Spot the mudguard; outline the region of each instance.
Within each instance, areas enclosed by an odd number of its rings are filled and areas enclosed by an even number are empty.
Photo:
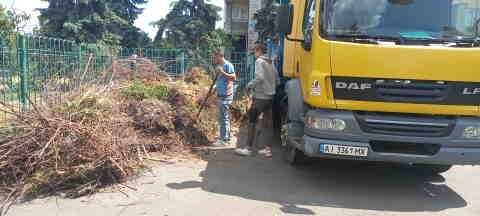
[[[307,109],[304,102],[304,98],[302,93],[300,81],[297,79],[292,79],[287,82],[285,86],[285,91],[288,98],[288,121],[291,122],[303,123],[303,119]]]

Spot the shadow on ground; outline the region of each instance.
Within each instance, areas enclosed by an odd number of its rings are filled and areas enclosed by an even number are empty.
[[[459,208],[467,205],[466,201],[448,186],[442,176],[425,176],[412,170],[388,164],[364,163],[349,161],[322,160],[314,161],[311,165],[299,167],[293,167],[286,164],[282,159],[280,148],[274,148],[274,159],[267,159],[259,156],[246,158],[234,156],[233,150],[221,150],[202,154],[203,158],[208,161],[207,168],[201,173],[202,181],[193,181],[170,183],[166,185],[170,188],[179,190],[191,188],[200,188],[206,191],[225,195],[236,196],[246,199],[277,203],[281,205],[280,211],[290,214],[313,215],[314,211],[298,206],[314,206],[385,211],[412,212],[431,211],[435,212],[451,208]]]

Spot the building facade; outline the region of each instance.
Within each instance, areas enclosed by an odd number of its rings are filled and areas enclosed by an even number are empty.
[[[224,27],[225,31],[231,35],[235,37],[233,52],[244,52],[252,48],[255,42],[258,38],[258,35],[255,31],[255,21],[252,19],[256,11],[262,8],[263,2],[262,0],[225,0],[225,18]]]

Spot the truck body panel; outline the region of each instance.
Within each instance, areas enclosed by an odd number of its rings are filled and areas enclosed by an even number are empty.
[[[361,31],[356,22],[345,35],[331,36],[326,33],[325,20],[333,6],[327,7],[328,0],[290,0],[294,8],[292,32],[287,38],[296,40],[285,40],[284,51],[284,76],[300,83],[300,88],[291,88],[301,92],[287,95],[302,95],[304,104],[290,105],[288,107],[302,107],[306,105],[307,112],[293,116],[303,115],[303,124],[303,130],[296,124],[286,123],[296,131],[304,131],[303,137],[288,137],[290,143],[312,157],[325,157],[329,158],[446,165],[459,164],[480,164],[480,138],[469,138],[465,135],[475,134],[476,127],[480,132],[480,46],[478,42],[465,42],[464,37],[456,37],[460,42],[447,43],[441,40],[435,41],[432,33],[427,30],[407,29],[401,30],[398,36],[373,36]],[[379,5],[366,4],[362,6],[374,13],[382,10],[390,12],[384,19],[372,23],[376,25],[382,21],[386,25],[403,27],[414,21],[418,21],[418,26],[427,26],[431,23],[453,21],[465,31],[468,22],[462,19],[461,12],[470,11],[472,19],[480,13],[480,0],[466,0],[460,5],[452,6],[453,2],[441,1],[438,6],[441,11],[453,10],[443,17],[442,11],[435,14],[441,21],[420,14],[417,20],[405,15],[402,11],[411,13],[425,10],[437,3],[430,0],[401,2],[386,1]],[[327,154],[319,150],[324,145],[341,145],[368,148],[370,154],[366,157],[357,157]],[[336,6],[337,10],[355,10],[355,5],[351,1],[343,0],[344,6],[340,3]],[[341,126],[333,129],[316,128],[312,125],[333,127],[332,121],[342,122]],[[338,21],[348,23],[352,17],[361,15],[355,14],[344,19],[337,17]],[[389,34],[397,29],[382,29],[377,29]],[[445,31],[450,34],[451,28],[444,27]],[[353,8],[347,8],[348,4],[353,4]],[[313,125],[312,121],[323,122]]]
[[[283,75],[286,77],[297,77],[299,72],[300,72],[297,67],[297,63],[299,62],[300,58],[299,54],[294,53],[300,48],[300,44],[294,41],[284,40],[283,59]],[[295,38],[303,38],[303,34],[301,29],[297,27],[302,25],[303,20],[303,16],[293,16],[293,25],[292,32],[288,37]],[[298,5],[294,9],[294,14],[303,14],[303,11],[301,11],[305,6],[305,1],[295,0],[291,0],[293,4]]]
[[[338,76],[359,77],[382,78],[401,79],[424,80],[453,81],[480,82],[480,48],[457,48],[426,46],[379,45],[359,44],[336,42],[331,42],[332,56],[332,76]]]
[[[445,120],[451,121],[452,127],[445,128],[446,136],[441,133],[434,134],[429,132],[423,131],[421,135],[411,130],[399,130],[395,132],[387,131],[366,132],[368,126],[363,126],[363,121],[359,120],[360,115],[353,111],[347,110],[333,110],[318,109],[314,110],[310,110],[308,115],[316,116],[326,118],[339,118],[347,121],[347,128],[341,132],[327,131],[319,131],[306,128],[304,138],[295,144],[308,155],[312,157],[340,158],[349,159],[368,160],[390,162],[413,163],[446,164],[480,164],[480,145],[477,140],[466,139],[462,137],[463,128],[469,125],[479,125],[479,119],[474,117],[459,117],[452,120]],[[330,144],[346,146],[365,147],[369,149],[368,157],[349,157],[324,154],[319,151],[320,144]],[[396,118],[395,115],[367,115],[364,119],[380,119],[401,122],[407,119],[413,123],[425,123],[424,127],[428,127],[429,123],[437,123],[444,122],[445,118],[437,118],[426,115],[422,116],[402,116],[402,118]],[[411,148],[420,148],[424,146],[432,148],[431,152],[426,151],[422,152]],[[383,142],[387,144],[389,148],[383,148]]]

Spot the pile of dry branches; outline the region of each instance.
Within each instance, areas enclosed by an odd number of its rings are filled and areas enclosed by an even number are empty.
[[[60,106],[50,107],[32,104],[32,109],[26,112],[20,113],[5,104],[0,104],[0,111],[7,112],[12,116],[7,127],[11,133],[4,134],[0,144],[0,189],[7,195],[2,210],[6,211],[9,205],[17,199],[52,193],[58,191],[67,191],[68,196],[77,196],[90,193],[100,187],[116,182],[125,180],[128,176],[132,176],[141,165],[138,161],[141,153],[139,144],[135,140],[135,133],[132,120],[121,113],[115,113],[115,102],[107,99],[105,92],[99,93],[97,87],[93,89],[81,97]]]
[[[153,152],[182,152],[190,147],[210,144],[216,137],[218,132],[216,96],[210,97],[202,114],[197,118],[196,114],[204,100],[212,80],[207,74],[201,71],[194,71],[181,79],[174,80],[153,69],[139,75],[135,81],[131,80],[131,71],[119,65],[114,71],[113,77],[107,85],[88,84],[63,96],[62,103],[56,98],[49,97],[47,101],[31,103],[31,108],[26,111],[20,112],[10,105],[0,103],[0,111],[8,114],[9,118],[6,125],[0,128],[0,196],[4,197],[0,215],[4,214],[12,203],[20,199],[27,199],[61,192],[70,197],[74,197],[92,193],[105,186],[127,180],[144,168],[144,160],[152,159],[149,154]],[[235,103],[233,110],[234,128],[242,120],[245,113],[247,100]],[[160,76],[149,76],[154,73]]]
[[[114,79],[123,79],[130,80],[134,79],[151,80],[162,80],[169,79],[168,74],[158,69],[157,65],[149,59],[145,58],[128,58],[126,59],[118,59],[114,60],[111,68],[114,75]]]

